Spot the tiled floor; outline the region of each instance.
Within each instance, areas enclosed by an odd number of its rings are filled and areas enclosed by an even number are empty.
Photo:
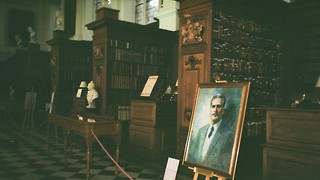
[[[9,179],[36,180],[40,179],[47,180],[64,179],[69,180],[86,179],[86,159],[85,148],[76,141],[72,145],[72,150],[68,151],[68,156],[67,163],[64,162],[63,138],[58,137],[57,142],[58,145],[51,147],[49,153],[47,152],[46,133],[42,130],[37,130],[32,139],[29,133],[21,133],[20,128],[1,123],[0,142],[0,179]],[[98,146],[94,146],[93,157],[90,172],[90,179],[116,180],[129,179],[122,173],[115,175],[115,168],[112,162],[102,150]],[[163,173],[161,170],[150,166],[146,166],[140,162],[136,162],[121,154],[120,161],[120,165],[125,171],[130,176],[134,179],[140,180],[149,179],[162,179]],[[110,155],[114,154],[111,149]]]
[[[41,122],[37,122],[36,129],[32,139],[30,133],[23,133],[20,126],[12,125],[13,124],[21,124],[20,122],[10,123],[0,122],[0,180],[10,180],[14,179],[21,180],[77,180],[86,179],[86,155],[83,140],[77,136],[73,136],[72,150],[68,150],[68,159],[66,164],[64,160],[63,138],[61,130],[58,129],[58,136],[51,135],[50,142],[51,146],[49,154],[47,150],[47,137],[45,120]],[[131,148],[121,146],[120,151],[120,165],[131,178],[138,180],[158,180],[163,179],[163,175],[165,170],[167,158],[166,157],[155,160],[142,159],[131,154]],[[90,173],[90,179],[95,180],[115,180],[130,179],[122,173],[115,175],[114,171],[115,167],[112,162],[103,151],[97,143],[94,146],[93,156]],[[260,158],[260,153],[252,154],[252,150],[244,146],[240,151],[240,155],[235,180],[261,180],[261,166],[256,163],[252,164],[252,162],[260,162],[255,160]],[[193,178],[193,172],[186,167],[180,164],[176,180],[185,180]],[[100,139],[103,144],[110,154],[114,156],[114,145],[110,139]],[[198,180],[206,179],[203,177],[199,176]]]

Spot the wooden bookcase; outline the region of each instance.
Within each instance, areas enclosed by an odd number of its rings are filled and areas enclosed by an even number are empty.
[[[53,112],[61,114],[66,115],[70,114],[73,106],[73,100],[76,96],[77,90],[79,86],[81,81],[86,81],[88,84],[92,79],[92,41],[80,41],[68,40],[66,32],[59,30],[54,30],[53,33],[53,39],[46,41],[48,45],[52,46],[50,63],[51,65],[51,82],[52,92],[54,92],[54,99]]]
[[[320,37],[320,21],[319,23],[320,16],[319,11],[320,5],[319,1],[314,0],[312,1],[302,2],[298,2],[293,5],[289,10],[290,16],[288,23],[288,31],[291,35],[290,40],[290,49],[287,51],[291,52],[291,64],[294,64],[294,66],[290,65],[291,69],[287,76],[292,78],[287,81],[289,82],[288,86],[293,88],[287,90],[293,93],[298,93],[302,98],[302,94],[306,93],[306,98],[310,100],[318,100],[320,99],[315,99],[317,95],[315,86],[317,79],[320,75],[320,47],[319,43]]]
[[[9,85],[12,85],[15,91],[14,99],[10,100],[21,103],[22,107],[25,100],[26,91],[27,92],[32,90],[37,93],[36,106],[37,110],[45,108],[45,103],[49,102],[50,100],[50,52],[42,51],[39,48],[39,44],[28,44],[28,48],[17,48],[13,56],[12,56],[7,60],[0,63],[1,68],[0,79],[0,83],[2,88],[0,97],[1,101],[6,100],[4,101],[9,101]]]
[[[237,82],[250,81],[251,85],[248,103],[243,134],[243,138],[257,138],[262,140],[265,135],[265,116],[266,108],[278,106],[282,104],[282,86],[281,88],[282,77],[281,70],[285,55],[283,48],[283,27],[278,23],[282,20],[276,15],[287,8],[281,3],[271,6],[269,3],[258,5],[254,3],[230,3],[217,0],[213,1],[204,0],[200,1],[193,1],[185,0],[180,2],[180,15],[179,61],[178,114],[177,131],[178,135],[177,144],[177,150],[178,156],[182,156],[192,112],[196,85],[199,83],[213,83],[217,80],[225,80],[229,82]],[[191,39],[187,27],[191,27],[195,30]],[[262,9],[274,10],[273,17]]]
[[[139,97],[143,87],[147,79],[150,75],[158,75],[163,83],[165,89],[167,85],[172,85],[176,79],[174,73],[173,74],[176,55],[177,36],[175,32],[168,31],[118,20],[118,11],[107,8],[98,9],[96,19],[94,22],[87,24],[87,27],[94,32],[93,39],[93,79],[99,92],[101,99],[101,114],[113,116],[117,119],[128,120],[130,111],[131,100]]]

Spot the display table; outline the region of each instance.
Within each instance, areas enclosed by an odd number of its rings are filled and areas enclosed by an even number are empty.
[[[91,150],[92,144],[95,140],[93,135],[91,131],[93,131],[96,136],[107,135],[113,137],[116,143],[116,163],[119,159],[119,147],[121,140],[121,121],[115,120],[111,117],[103,116],[97,116],[91,117],[97,122],[91,123],[79,120],[75,117],[73,118],[50,113],[48,116],[48,148],[49,150],[50,125],[56,125],[63,128],[65,131],[65,141],[64,145],[65,155],[65,161],[67,157],[66,151],[67,139],[67,131],[71,130],[70,131],[77,135],[81,136],[85,138],[86,148],[86,157],[87,165],[86,169],[87,173],[87,179],[89,179],[90,173],[90,168]],[[117,168],[115,169],[116,173],[117,173]]]
[[[263,145],[263,180],[276,179],[320,179],[320,174],[319,170],[320,166],[320,111],[314,110],[290,109],[279,109],[271,108],[267,110],[266,119],[266,144]]]

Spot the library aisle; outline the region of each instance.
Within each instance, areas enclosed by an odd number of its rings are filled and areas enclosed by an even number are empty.
[[[50,136],[50,151],[48,156],[47,149],[47,143],[46,124],[44,120],[35,119],[35,132],[32,139],[30,133],[22,133],[19,124],[22,124],[18,121],[4,122],[0,123],[0,180],[10,180],[14,179],[23,180],[77,180],[86,179],[86,158],[84,140],[78,136],[72,136],[72,149],[68,151],[68,159],[66,165],[64,161],[63,138],[63,134],[59,128],[57,131],[58,138]],[[134,180],[162,180],[165,171],[167,160],[166,156],[148,160],[132,155],[133,153],[128,145],[122,145],[120,148],[120,165]],[[96,142],[93,146],[93,157],[90,172],[90,179],[95,180],[127,180],[128,178],[122,173],[114,175],[114,165]],[[176,180],[183,180],[192,179],[193,175],[193,171],[180,164],[177,174]],[[235,180],[261,180],[260,173],[246,173],[240,172]],[[115,147],[111,139],[100,137],[99,139],[112,156],[115,154]],[[242,167],[237,169],[241,170],[246,169],[246,162],[240,163]],[[198,180],[203,180],[206,178],[200,175]],[[217,179],[213,177],[212,180]]]
[[[79,143],[83,139],[73,139],[72,150],[68,152],[68,158],[66,166],[64,160],[63,142],[62,133],[57,140],[57,144],[55,147],[51,146],[49,155],[47,155],[45,126],[39,127],[35,133],[33,138],[31,139],[30,135],[21,133],[19,128],[8,124],[2,123],[0,127],[0,179],[6,179],[10,180],[15,179],[30,179],[37,180],[44,179],[48,180],[63,179],[73,180],[80,179],[86,179],[86,161],[85,146]],[[90,171],[91,174],[90,179],[118,180],[129,179],[122,173],[115,175],[114,170],[114,165],[97,144],[93,149],[93,159]],[[120,157],[120,166],[134,179],[140,180],[149,179],[162,179],[164,172],[151,166],[146,166],[140,162],[128,158],[125,154],[125,149],[124,147]],[[114,147],[109,147],[112,149],[110,153],[112,156]]]

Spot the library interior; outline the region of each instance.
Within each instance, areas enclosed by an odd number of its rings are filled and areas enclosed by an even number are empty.
[[[0,0],[0,120],[0,179],[64,179],[68,180],[85,179],[106,179],[115,180],[128,179],[145,180],[149,179],[182,180],[188,179],[247,180],[275,180],[320,179],[320,45],[320,1],[316,0],[105,0]]]

